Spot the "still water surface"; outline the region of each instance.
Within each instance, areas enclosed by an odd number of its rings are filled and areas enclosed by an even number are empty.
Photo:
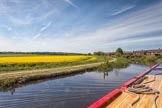
[[[143,71],[149,68],[150,67],[138,65],[133,64],[128,67],[124,69],[114,69],[114,70],[107,73],[105,73],[94,71],[90,72],[86,72],[71,76],[69,76],[62,78],[49,80],[42,82],[32,84],[6,92],[0,92],[0,108],[85,108],[92,103],[105,95],[115,89],[121,87],[122,84],[130,79],[134,77]]]

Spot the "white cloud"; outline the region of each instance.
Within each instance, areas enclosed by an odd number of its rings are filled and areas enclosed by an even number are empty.
[[[143,43],[145,44],[149,44],[148,45],[153,42],[154,43],[155,42],[159,42],[159,40],[161,44],[162,42],[162,35],[158,35],[160,36],[152,37],[137,39],[128,39],[117,41],[115,42],[117,43],[112,42],[111,44],[111,42],[107,44],[110,45],[116,45],[118,46],[123,45],[127,45],[125,46],[130,45],[138,45],[139,43],[139,45]]]
[[[8,15],[9,21],[13,23],[13,24],[17,26],[18,25],[26,25],[36,23],[46,19],[53,14],[54,14],[54,11],[52,10],[50,11],[49,11],[41,15],[36,17],[32,17],[30,16],[31,14],[30,13],[25,16],[25,18],[20,17],[19,19],[17,16],[13,16],[9,14]]]
[[[50,23],[46,23],[48,24],[46,25],[40,29],[40,32],[42,32],[46,30],[47,28],[51,26],[52,22],[48,22]]]
[[[40,37],[41,35],[41,33],[37,33],[33,38],[34,39],[36,39]]]
[[[80,8],[70,0],[64,0],[65,2],[78,9]]]
[[[87,52],[101,50],[108,51],[112,51],[117,47],[125,47],[134,48],[134,46],[138,46],[138,47],[142,48],[147,45],[148,47],[153,44],[157,45],[162,44],[162,36],[160,35],[154,35],[151,37],[147,37],[146,33],[150,33],[160,31],[162,31],[162,6],[161,8],[162,3],[159,3],[143,9],[131,13],[121,17],[112,21],[111,24],[108,24],[103,27],[98,29],[98,30],[88,33],[80,34],[73,36],[69,38],[68,37],[48,38],[41,38],[39,33],[34,37],[37,39],[22,39],[20,43],[17,42],[17,40],[1,39],[0,40],[0,49],[4,50],[8,50],[15,51],[19,49],[23,51],[57,51],[78,52]],[[50,21],[49,23],[41,29],[39,31],[44,30],[50,26]],[[140,36],[145,35],[142,37]],[[137,38],[132,38],[135,37]]]
[[[42,27],[38,33],[32,38],[35,39],[39,38],[42,34],[42,32],[49,28],[51,26],[52,22],[47,23],[44,27]]]
[[[129,5],[131,6],[127,6],[123,7],[119,10],[113,13],[112,16],[114,16],[125,12],[135,7],[137,5]]]
[[[95,31],[90,33],[84,34],[79,35],[79,36],[69,40],[68,39],[64,40],[60,40],[61,42],[66,41],[67,41],[66,46],[67,47],[70,49],[77,50],[79,49],[83,51],[93,50],[102,50],[100,49],[107,50],[112,50],[111,48],[115,47],[126,46],[129,44],[129,47],[133,47],[135,45],[142,47],[143,43],[149,47],[149,45],[151,42],[157,44],[162,44],[162,39],[160,36],[156,37],[152,36],[154,37],[149,38],[144,34],[160,31],[162,31],[162,9],[161,4],[157,4],[150,7],[134,12],[128,15],[124,16],[119,19],[112,22],[112,25],[108,25]],[[126,39],[130,37],[135,37],[137,38],[135,39]],[[145,35],[145,37],[137,37],[139,35]],[[120,41],[116,41],[119,40],[120,38]]]
[[[49,1],[43,1],[45,0],[41,1],[43,0],[37,1],[40,3],[34,3],[21,0],[17,0],[11,1],[0,0],[0,17],[2,14],[4,18],[6,15],[8,22],[9,22],[16,26],[27,25],[28,25],[40,22],[41,21],[45,20],[51,16],[59,12],[59,6],[57,5],[58,7],[54,6],[57,4],[53,4],[53,5],[52,9],[49,5],[51,5]],[[13,5],[10,5],[11,4]]]

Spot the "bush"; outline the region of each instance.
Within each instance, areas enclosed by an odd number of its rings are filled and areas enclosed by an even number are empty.
[[[152,63],[156,63],[157,57],[155,56],[146,56],[145,61],[146,62]]]
[[[128,66],[130,62],[129,61],[128,59],[122,57],[118,57],[120,58],[116,58],[118,59],[114,62],[107,62],[103,64],[101,64],[98,68],[99,71],[105,71],[103,72],[111,70],[114,68],[124,68]]]

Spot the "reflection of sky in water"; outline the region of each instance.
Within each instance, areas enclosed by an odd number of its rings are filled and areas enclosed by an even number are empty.
[[[151,75],[160,74],[160,72],[162,76],[162,70],[153,70],[148,74]]]
[[[158,74],[162,75],[162,70],[152,70],[149,74],[149,75],[153,75]],[[162,63],[156,67],[157,68],[162,68]]]
[[[156,67],[158,68],[162,68],[162,62],[161,64]]]
[[[104,73],[95,71],[91,72],[88,72],[69,77],[57,79],[55,80],[50,80],[43,82],[26,86],[19,88],[16,89],[14,94],[12,96],[10,92],[0,92],[0,108],[32,108],[61,108],[66,106],[66,108],[81,108],[86,107],[106,94],[116,88],[119,88],[122,84],[140,73],[148,68],[148,67],[136,65],[131,65],[127,68],[123,69],[119,69],[119,70],[115,69],[109,73],[105,73],[104,77]]]

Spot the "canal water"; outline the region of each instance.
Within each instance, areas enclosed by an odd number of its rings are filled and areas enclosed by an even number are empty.
[[[121,87],[122,84],[132,78],[136,76],[140,73],[149,68],[149,67],[145,66],[132,64],[128,67],[123,69],[115,69],[112,71],[106,73],[95,71],[80,73],[76,75],[69,76],[62,78],[52,79],[35,83],[30,84],[22,87],[16,88],[6,92],[0,92],[0,108],[86,108],[86,107],[105,95],[115,89]]]

